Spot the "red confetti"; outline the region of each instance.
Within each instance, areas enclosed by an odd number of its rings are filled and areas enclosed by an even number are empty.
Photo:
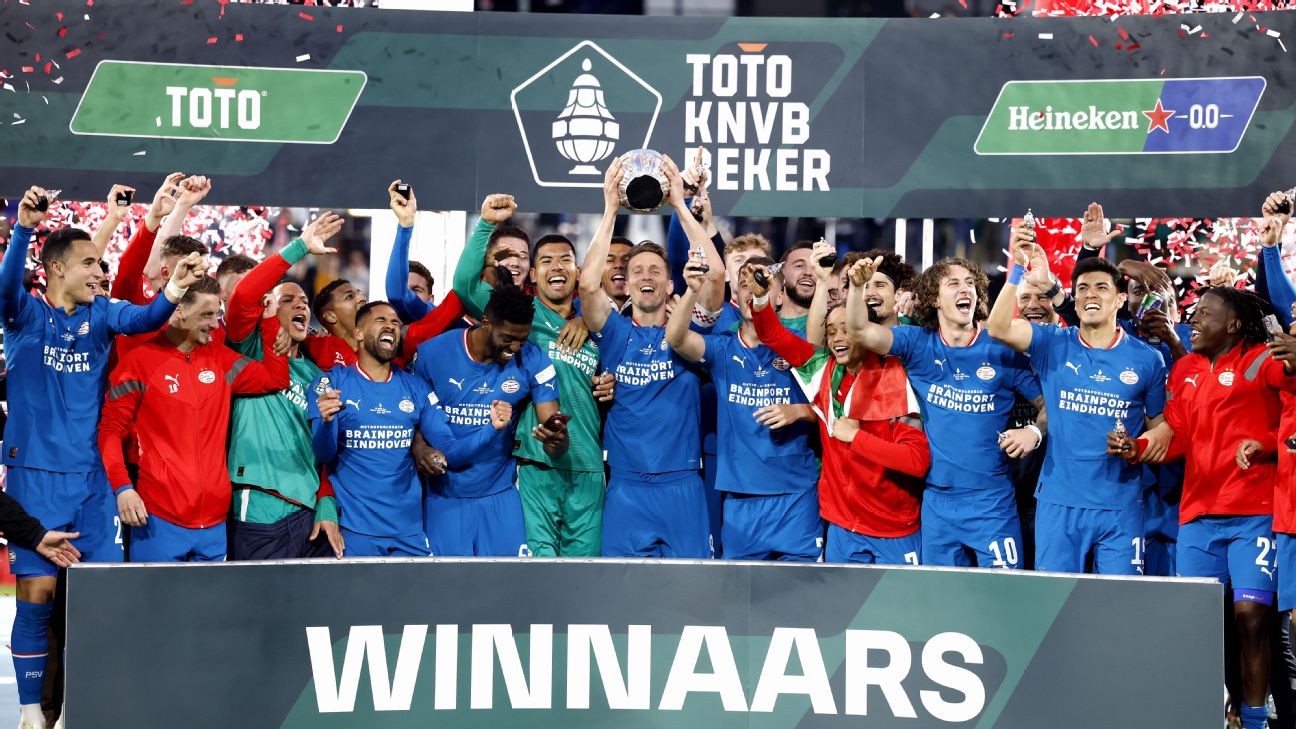
[[[20,68],[23,73],[29,73],[33,72],[34,68],[31,66],[24,66]]]
[[[1098,47],[1098,42],[1093,35],[1090,35],[1089,38],[1090,43],[1095,47]]]
[[[35,62],[39,63],[41,59],[39,53],[36,53],[34,59]]]
[[[236,42],[240,42],[244,40],[244,38],[243,34],[236,34],[235,39]]]
[[[968,6],[966,0],[959,0],[960,5],[965,9],[968,9]]]
[[[65,54],[65,57],[69,59],[73,58],[77,56],[81,53],[81,49],[72,49]]]
[[[57,33],[59,37],[65,37],[67,33],[67,28],[65,27],[61,27],[58,31],[58,33]]]
[[[310,21],[314,21],[316,19],[311,15],[304,12],[299,12],[298,15],[302,19]]]
[[[1007,32],[1003,34],[1004,39],[1005,38],[1013,38],[1014,34],[1010,32]]]
[[[44,71],[47,75],[51,72],[52,62],[48,62],[45,64]]]
[[[94,0],[87,0],[87,6],[93,7],[94,3]]]
[[[56,12],[56,18],[60,23],[63,19],[63,14],[61,11],[57,11],[59,12]]]
[[[214,37],[209,37],[207,40],[207,44],[209,45],[217,43],[218,39],[219,38],[212,36]]]
[[[1117,30],[1121,37],[1125,40],[1129,40],[1129,35],[1127,31],[1123,28],[1118,27]]]
[[[336,32],[340,33],[343,32],[343,25],[339,24],[336,28]]]

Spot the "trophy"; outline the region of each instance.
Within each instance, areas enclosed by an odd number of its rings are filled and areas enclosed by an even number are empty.
[[[62,190],[50,189],[43,195],[39,196],[34,206],[35,210],[43,213],[48,211],[50,204],[57,200]]]
[[[619,200],[622,207],[637,213],[654,213],[666,203],[669,185],[663,169],[663,159],[661,154],[653,150],[645,149],[635,149],[621,155],[622,167],[622,175],[619,191]]]
[[[1162,295],[1158,293],[1150,292],[1145,295],[1141,301],[1134,315],[1136,320],[1140,322],[1147,313],[1161,308],[1164,304],[1164,299]],[[1162,342],[1161,338],[1150,335],[1145,340],[1150,344],[1156,345]]]
[[[770,284],[771,279],[769,278],[779,273],[784,265],[781,261],[765,267],[768,273],[758,270],[753,272],[753,277],[762,288],[768,288]]]
[[[1293,200],[1296,199],[1296,187],[1285,191],[1285,199],[1279,203],[1276,208],[1277,212],[1284,215],[1291,213]]]
[[[1036,221],[1029,207],[1027,213],[1023,216],[1023,221],[1027,229],[1034,232],[1036,228]]]

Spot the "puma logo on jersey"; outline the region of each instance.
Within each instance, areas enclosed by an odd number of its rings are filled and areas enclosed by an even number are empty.
[[[943,370],[944,365],[944,361],[939,359],[934,359],[934,363],[938,366]]]
[[[168,383],[168,389],[170,394],[174,394],[178,393],[179,387],[178,375],[165,375],[164,378]]]
[[[732,355],[731,358],[733,361],[738,362],[741,366],[745,368],[745,358],[741,358],[736,355]]]
[[[345,404],[355,407],[359,412],[360,406],[361,401],[359,400],[351,401],[353,400],[344,400]]]
[[[456,385],[459,390],[462,390],[463,385],[465,377],[458,380],[451,378],[447,378],[449,382]]]
[[[1185,377],[1183,382],[1191,383],[1194,387],[1198,387],[1197,380],[1200,376],[1200,375],[1195,375],[1191,377]]]
[[[1262,566],[1259,569],[1271,579],[1273,579],[1274,576],[1270,568]]]
[[[1075,375],[1079,376],[1080,366],[1069,361],[1065,362],[1065,366],[1069,368],[1073,371]]]

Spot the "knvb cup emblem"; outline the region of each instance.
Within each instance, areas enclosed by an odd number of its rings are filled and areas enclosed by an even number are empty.
[[[510,98],[524,151],[536,184],[548,187],[601,187],[603,173],[614,156],[627,150],[648,147],[661,107],[661,95],[628,67],[591,41],[582,41],[513,89]]]
[[[597,77],[590,73],[593,64],[587,57],[582,63],[583,73],[577,77],[570,90],[567,104],[553,125],[553,138],[561,155],[576,164],[568,173],[583,175],[598,175],[602,172],[594,164],[607,158],[613,151],[620,135],[620,126],[606,106],[603,91]]]

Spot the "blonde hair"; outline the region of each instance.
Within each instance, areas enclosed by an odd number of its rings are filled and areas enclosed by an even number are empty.
[[[725,246],[723,255],[726,259],[733,254],[749,250],[759,250],[765,257],[773,259],[773,245],[763,236],[757,233],[750,233],[735,237]]]

